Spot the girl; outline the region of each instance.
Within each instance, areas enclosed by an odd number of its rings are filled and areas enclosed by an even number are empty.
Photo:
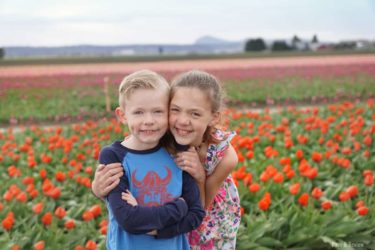
[[[188,151],[176,153],[176,163],[185,171],[191,174],[195,179],[199,187],[202,201],[206,209],[206,215],[200,227],[189,234],[189,242],[192,249],[235,249],[237,232],[240,222],[240,203],[237,189],[230,174],[237,164],[238,160],[236,152],[230,144],[230,140],[234,137],[234,133],[218,130],[223,103],[223,96],[221,87],[217,79],[208,73],[200,71],[190,71],[180,75],[172,81],[171,88],[169,123],[170,130],[178,144],[191,146]],[[110,176],[116,176],[119,172],[114,171],[115,167],[111,167],[109,171],[104,172],[102,165],[97,172],[93,184],[93,192],[102,198],[105,193],[95,192],[95,190],[107,190],[115,178]],[[103,180],[111,177],[111,181],[101,185],[99,178]],[[128,193],[123,199],[131,201]]]

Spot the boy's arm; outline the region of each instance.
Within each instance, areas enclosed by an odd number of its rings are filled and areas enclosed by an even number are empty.
[[[186,202],[182,199],[179,198],[173,201],[167,203],[162,206],[149,207],[141,206],[132,206],[121,199],[121,192],[125,192],[129,187],[127,176],[123,175],[120,179],[120,183],[108,194],[107,199],[116,220],[122,228],[130,233],[139,234],[162,228],[180,221],[186,214],[188,209]],[[115,163],[120,161],[114,152],[109,147],[105,147],[100,153],[99,160],[101,164],[108,164]]]
[[[205,215],[205,211],[203,208],[200,198],[199,190],[197,185],[195,181],[191,175],[184,171],[183,174],[183,189],[182,196],[185,200],[188,205],[188,212],[186,216],[179,222],[172,225],[159,230],[157,232],[156,238],[168,238],[173,237],[177,235],[186,233],[191,231],[197,228],[201,223]]]
[[[150,207],[142,206],[133,206],[122,200],[121,193],[128,189],[128,181],[126,175],[120,178],[120,184],[110,192],[107,199],[117,222],[123,229],[130,233],[137,234],[143,234],[151,231],[155,229],[157,230],[180,221],[186,214],[188,210],[187,204],[184,200],[179,198],[173,201],[166,203],[162,206],[154,206]]]

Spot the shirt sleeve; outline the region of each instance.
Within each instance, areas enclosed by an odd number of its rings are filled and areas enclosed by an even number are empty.
[[[159,230],[158,230],[156,238],[168,238],[173,237],[177,235],[187,233],[197,228],[201,223],[205,215],[205,211],[201,203],[199,189],[195,181],[191,175],[186,172],[183,172],[183,191],[182,196],[185,200],[188,205],[188,211],[186,216],[181,220],[177,223]]]
[[[173,224],[179,221],[187,214],[188,208],[187,202],[179,198],[173,201],[165,203],[163,206],[154,206],[150,207],[142,206],[133,206],[129,204],[121,198],[121,193],[130,188],[126,175],[123,175],[120,179],[120,183],[110,192],[106,198],[117,222],[123,229],[130,233],[137,234],[143,234],[156,229],[157,230]],[[99,159],[102,164],[108,164],[116,162],[120,162],[112,150],[104,148],[100,155]]]

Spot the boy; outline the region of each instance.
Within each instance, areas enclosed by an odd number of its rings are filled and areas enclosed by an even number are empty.
[[[109,227],[107,237],[107,249],[172,249],[190,249],[184,233],[188,232],[199,226],[205,214],[204,210],[200,202],[199,190],[193,178],[178,168],[169,154],[161,145],[159,141],[167,131],[168,125],[169,84],[159,75],[149,70],[142,70],[125,77],[119,88],[119,106],[115,111],[119,121],[128,126],[130,134],[122,142],[118,141],[102,149],[99,159],[101,164],[108,164],[121,162],[125,173],[121,178],[119,185],[110,192],[106,200],[109,213]],[[121,192],[130,192],[136,199],[139,205],[135,206],[129,204],[121,199]]]

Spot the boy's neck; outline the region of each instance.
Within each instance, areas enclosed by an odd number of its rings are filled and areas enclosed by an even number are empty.
[[[133,136],[132,135],[128,135],[130,136],[125,137],[123,141],[121,143],[123,146],[130,149],[139,151],[144,150],[148,150],[156,147],[159,143],[150,143],[152,144],[144,143],[140,143],[139,141],[135,141]]]

